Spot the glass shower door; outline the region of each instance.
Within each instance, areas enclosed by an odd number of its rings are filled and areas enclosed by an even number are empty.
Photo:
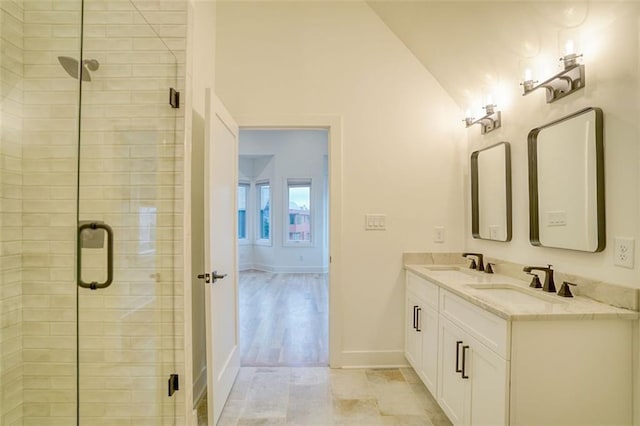
[[[80,425],[124,424],[139,425],[175,425],[177,400],[181,393],[170,396],[170,376],[177,373],[176,359],[182,331],[181,318],[182,298],[178,285],[182,278],[175,270],[180,264],[178,255],[182,242],[182,219],[178,197],[182,183],[180,144],[176,135],[177,111],[169,103],[169,89],[177,85],[177,58],[158,35],[145,14],[129,1],[85,0],[84,8],[79,158],[78,205],[78,416]]]

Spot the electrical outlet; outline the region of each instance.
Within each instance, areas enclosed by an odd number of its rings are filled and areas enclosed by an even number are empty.
[[[500,226],[498,225],[490,225],[489,228],[490,239],[493,240],[498,240],[500,236]]]
[[[632,238],[614,237],[614,264],[620,266],[628,268],[634,268],[634,255],[635,257],[634,248],[634,239]]]
[[[438,226],[434,227],[434,242],[439,243],[444,243],[445,237],[445,228],[442,226]]]

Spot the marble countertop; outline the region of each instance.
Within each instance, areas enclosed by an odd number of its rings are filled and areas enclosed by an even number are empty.
[[[640,317],[638,312],[609,305],[584,297],[578,296],[571,298],[561,297],[554,293],[548,293],[528,287],[529,283],[502,274],[489,274],[468,269],[465,265],[438,265],[406,264],[405,269],[414,273],[419,276],[496,315],[507,320],[521,320],[596,319],[614,318],[634,320]],[[510,289],[516,291],[507,293],[517,296],[509,300],[498,292],[486,291],[487,288],[492,289]],[[556,289],[560,288],[561,283],[556,282]]]

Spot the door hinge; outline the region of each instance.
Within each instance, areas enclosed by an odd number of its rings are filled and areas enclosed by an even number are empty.
[[[177,374],[170,374],[170,376],[168,382],[168,396],[171,397],[175,392],[179,390],[179,375]]]
[[[169,102],[172,108],[179,108],[180,106],[180,92],[173,88],[170,88],[170,95]]]

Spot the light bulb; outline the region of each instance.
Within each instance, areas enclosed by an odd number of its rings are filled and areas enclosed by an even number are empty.
[[[571,55],[575,53],[574,42],[572,39],[568,39],[566,42],[565,47],[565,55]]]
[[[522,79],[520,84],[523,86],[525,93],[533,88],[534,84],[534,73],[536,69],[536,64],[533,58],[524,58],[519,61],[519,73]]]
[[[484,109],[488,105],[493,105],[495,97],[496,91],[496,82],[492,82],[488,84],[481,87],[480,100],[481,104],[480,106]]]

